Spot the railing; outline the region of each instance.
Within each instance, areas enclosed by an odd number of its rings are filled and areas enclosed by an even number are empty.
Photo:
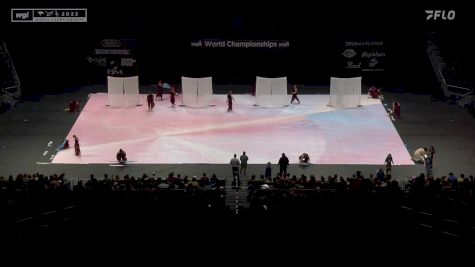
[[[473,91],[474,90],[469,88],[453,85],[448,84],[447,87],[450,88],[454,88],[457,90],[448,90],[457,96],[457,103],[460,107],[464,107],[472,102]]]
[[[468,88],[454,85],[448,84],[447,83],[447,87],[454,88],[458,89],[465,92],[466,93],[459,93],[461,97],[464,97],[469,96],[473,93],[473,89]],[[455,93],[455,90],[454,91]]]
[[[15,98],[21,97],[20,96],[20,85],[17,85],[8,87],[2,89],[2,94],[4,94],[9,95]],[[16,90],[11,90],[14,92],[10,92],[11,89],[15,89]]]
[[[441,86],[445,96],[449,96],[449,92],[447,83],[444,76],[443,75],[440,69],[441,68],[437,69],[441,82]]]
[[[1,95],[1,102],[6,103],[7,103],[11,106],[15,106],[18,102],[19,95],[19,91],[15,91],[15,93],[8,92],[6,89],[2,89],[1,92],[0,97]],[[17,86],[14,86],[13,88],[15,87]],[[10,87],[8,88],[12,88],[12,87]]]
[[[11,77],[8,78],[8,83],[3,85],[3,86],[7,85],[9,86],[4,88],[0,88],[1,103],[9,104],[11,106],[15,106],[18,102],[21,95],[21,88],[20,81],[13,63],[9,53],[5,41],[0,46],[2,49],[1,51],[2,55],[6,55],[6,58],[1,57],[10,72]],[[9,85],[13,84],[11,87]]]
[[[427,49],[427,53],[428,55],[437,77],[441,85],[441,89],[442,89],[446,97],[454,96],[458,98],[457,101],[460,106],[464,106],[470,102],[474,91],[473,89],[450,84],[448,84],[441,70],[443,64],[442,59],[439,55],[437,48],[434,44],[430,43]],[[451,90],[448,88],[453,88],[456,90]]]
[[[5,42],[3,42],[3,46],[5,53],[6,54],[8,55],[9,67],[10,65],[13,76],[14,80],[16,84],[15,86],[19,88],[21,86],[20,81],[18,76],[14,65],[12,60],[11,59],[8,49]]]
[[[450,93],[448,89],[447,83],[441,71],[441,59],[439,55],[438,57],[438,51],[436,50],[436,46],[432,44],[430,44],[427,49],[427,53],[429,57],[432,66],[441,85],[441,88],[444,93],[445,97],[449,97]]]

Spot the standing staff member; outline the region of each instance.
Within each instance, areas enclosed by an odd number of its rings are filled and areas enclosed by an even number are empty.
[[[241,156],[240,155],[241,167],[240,174],[244,173],[245,176],[246,174],[248,158],[248,155],[247,157],[245,150]]]

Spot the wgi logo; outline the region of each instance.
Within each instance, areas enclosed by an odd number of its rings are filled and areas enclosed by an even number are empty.
[[[87,22],[87,9],[81,8],[62,8],[58,9],[52,8],[11,8],[11,22],[42,22],[40,23],[49,22]]]
[[[20,9],[22,10],[16,10],[12,9],[11,12],[11,21],[32,21],[33,19],[33,10],[26,10]]]
[[[425,11],[427,15],[426,20],[439,20],[437,19],[446,20],[454,20],[455,18],[455,11],[453,10],[448,11],[444,10],[425,10]]]

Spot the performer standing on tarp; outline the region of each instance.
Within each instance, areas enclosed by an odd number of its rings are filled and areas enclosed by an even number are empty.
[[[81,152],[80,149],[79,140],[77,136],[75,135],[73,135],[73,137],[75,141],[74,147],[75,149],[75,154],[76,156],[80,156]]]
[[[298,94],[298,90],[296,85],[293,85],[292,94],[291,105],[295,99],[296,100],[298,101],[298,104],[300,104],[300,101],[297,94]]]
[[[159,80],[157,84],[157,93],[156,98],[158,99],[159,97],[161,102],[164,99],[162,98],[163,94],[163,84],[161,80]]]
[[[176,93],[175,86],[172,86],[170,92],[170,101],[172,105],[172,107],[175,107],[175,97]]]
[[[235,101],[232,95],[232,91],[230,90],[227,96],[228,112],[232,111],[233,103],[231,102]]]
[[[149,93],[147,97],[147,102],[149,111],[152,111],[153,109],[155,104],[154,103],[154,98],[152,93]]]

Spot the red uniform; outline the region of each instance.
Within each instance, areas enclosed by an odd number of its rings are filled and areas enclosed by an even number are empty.
[[[394,115],[396,118],[400,118],[400,103],[396,101],[396,102],[393,103]]]
[[[380,97],[381,95],[381,90],[375,87],[371,87],[369,90],[369,95],[374,99],[376,99]]]
[[[76,112],[76,106],[75,101],[70,101],[69,104],[69,112]]]

